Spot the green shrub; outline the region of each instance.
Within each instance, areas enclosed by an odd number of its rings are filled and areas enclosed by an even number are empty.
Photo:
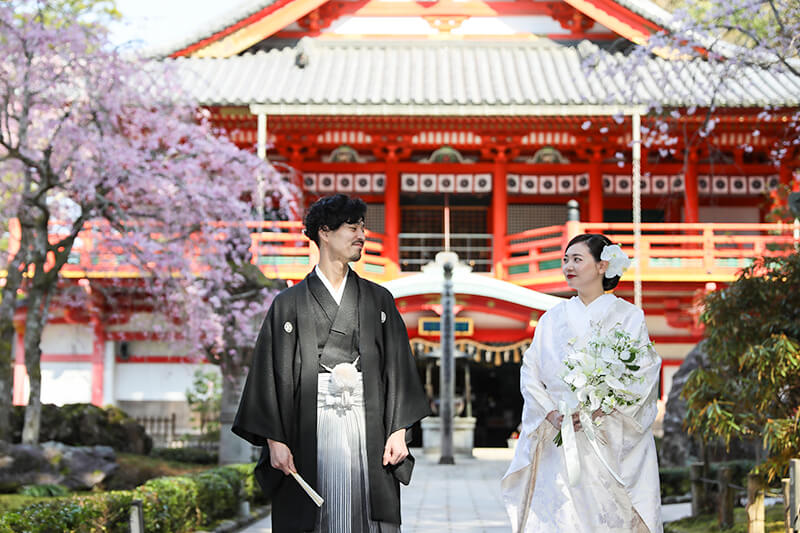
[[[236,471],[239,477],[242,481],[242,492],[243,498],[252,503],[259,504],[264,504],[268,503],[268,499],[264,494],[257,482],[254,475],[254,464],[236,464],[223,467],[223,468]]]
[[[38,497],[54,497],[69,496],[69,489],[63,486],[54,484],[40,484],[38,485],[25,485],[18,490],[18,493],[25,496]]]
[[[0,519],[0,533],[50,533],[64,531],[73,531],[77,533],[88,533],[98,531],[104,531],[110,533],[127,533],[129,529],[129,511],[133,496],[131,492],[110,492],[97,495],[74,498],[58,498],[34,504],[21,510],[4,514]]]
[[[0,533],[49,533],[67,531],[78,533],[92,533],[96,532],[121,533],[128,531],[130,506],[134,500],[142,500],[145,530],[149,532],[180,533],[192,531],[222,518],[235,516],[239,501],[243,498],[255,502],[265,502],[264,497],[254,480],[253,464],[218,467],[204,472],[186,475],[153,479],[132,491],[107,492],[71,498],[52,498],[0,516]]]
[[[661,467],[659,471],[661,491],[661,497],[678,496],[683,495],[689,492],[691,487],[690,478],[690,472],[688,467]]]
[[[143,502],[144,519],[147,531],[172,532],[190,531],[195,526],[199,524],[201,513],[197,506],[197,485],[192,479],[185,477],[170,477],[151,480],[135,490],[135,494],[140,495]]]
[[[155,448],[150,452],[150,456],[172,461],[187,463],[202,464],[218,464],[218,453],[200,448],[194,447],[186,447],[184,448]]]
[[[192,476],[198,488],[198,507],[202,512],[201,523],[207,523],[226,516],[235,515],[238,505],[241,484],[238,475],[233,471],[226,471],[222,469],[215,469]]]

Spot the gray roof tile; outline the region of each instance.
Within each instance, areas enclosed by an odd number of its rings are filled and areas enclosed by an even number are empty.
[[[637,68],[648,74],[636,88],[630,88],[630,75],[621,72],[605,77],[586,72],[581,63],[590,54],[599,54],[604,63],[623,64],[625,56],[605,52],[586,41],[573,48],[544,39],[532,42],[422,41],[329,41],[304,38],[296,46],[226,58],[181,58],[165,61],[176,67],[188,91],[203,105],[265,105],[271,114],[491,115],[560,114],[570,113],[563,106],[578,107],[572,111],[575,115],[594,106],[622,105],[626,100],[619,93],[634,93],[638,104],[658,103],[665,106],[709,105],[710,97],[703,81],[713,67],[701,62],[685,63],[679,73],[662,58]],[[787,73],[773,73],[754,69],[727,84],[716,98],[716,104],[729,107],[774,106],[797,106],[800,102],[800,79]],[[296,58],[301,51],[309,59],[304,69],[297,66]]]

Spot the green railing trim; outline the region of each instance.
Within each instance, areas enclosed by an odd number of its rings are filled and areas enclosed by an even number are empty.
[[[538,267],[540,271],[551,270],[559,270],[561,267],[561,259],[552,259],[538,262]]]
[[[365,263],[364,267],[364,271],[366,272],[378,274],[382,274],[386,271],[383,265]]]
[[[258,265],[289,265],[293,264],[302,265],[309,265],[311,259],[307,256],[260,256],[258,259]]]
[[[530,272],[529,265],[525,264],[519,265],[513,265],[508,268],[508,273],[511,275],[524,274]]]

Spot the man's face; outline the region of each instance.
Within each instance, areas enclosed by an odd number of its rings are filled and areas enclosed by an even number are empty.
[[[365,226],[363,221],[356,223],[348,223],[342,224],[339,228],[334,231],[323,229],[319,232],[321,247],[325,247],[328,253],[332,259],[347,262],[354,262],[360,259],[365,242]]]

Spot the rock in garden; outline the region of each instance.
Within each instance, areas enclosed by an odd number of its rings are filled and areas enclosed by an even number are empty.
[[[102,482],[118,468],[114,451],[110,446],[89,446],[73,447],[55,442],[47,442],[42,445],[45,451],[45,456],[53,463],[57,463],[59,471],[63,474],[63,480],[59,483],[73,490],[88,490]]]
[[[104,480],[118,468],[113,449],[107,446],[73,447],[55,442],[48,442],[40,445],[10,444],[0,441],[0,492],[15,492],[24,485],[56,484],[65,486],[72,490],[90,490]]]

